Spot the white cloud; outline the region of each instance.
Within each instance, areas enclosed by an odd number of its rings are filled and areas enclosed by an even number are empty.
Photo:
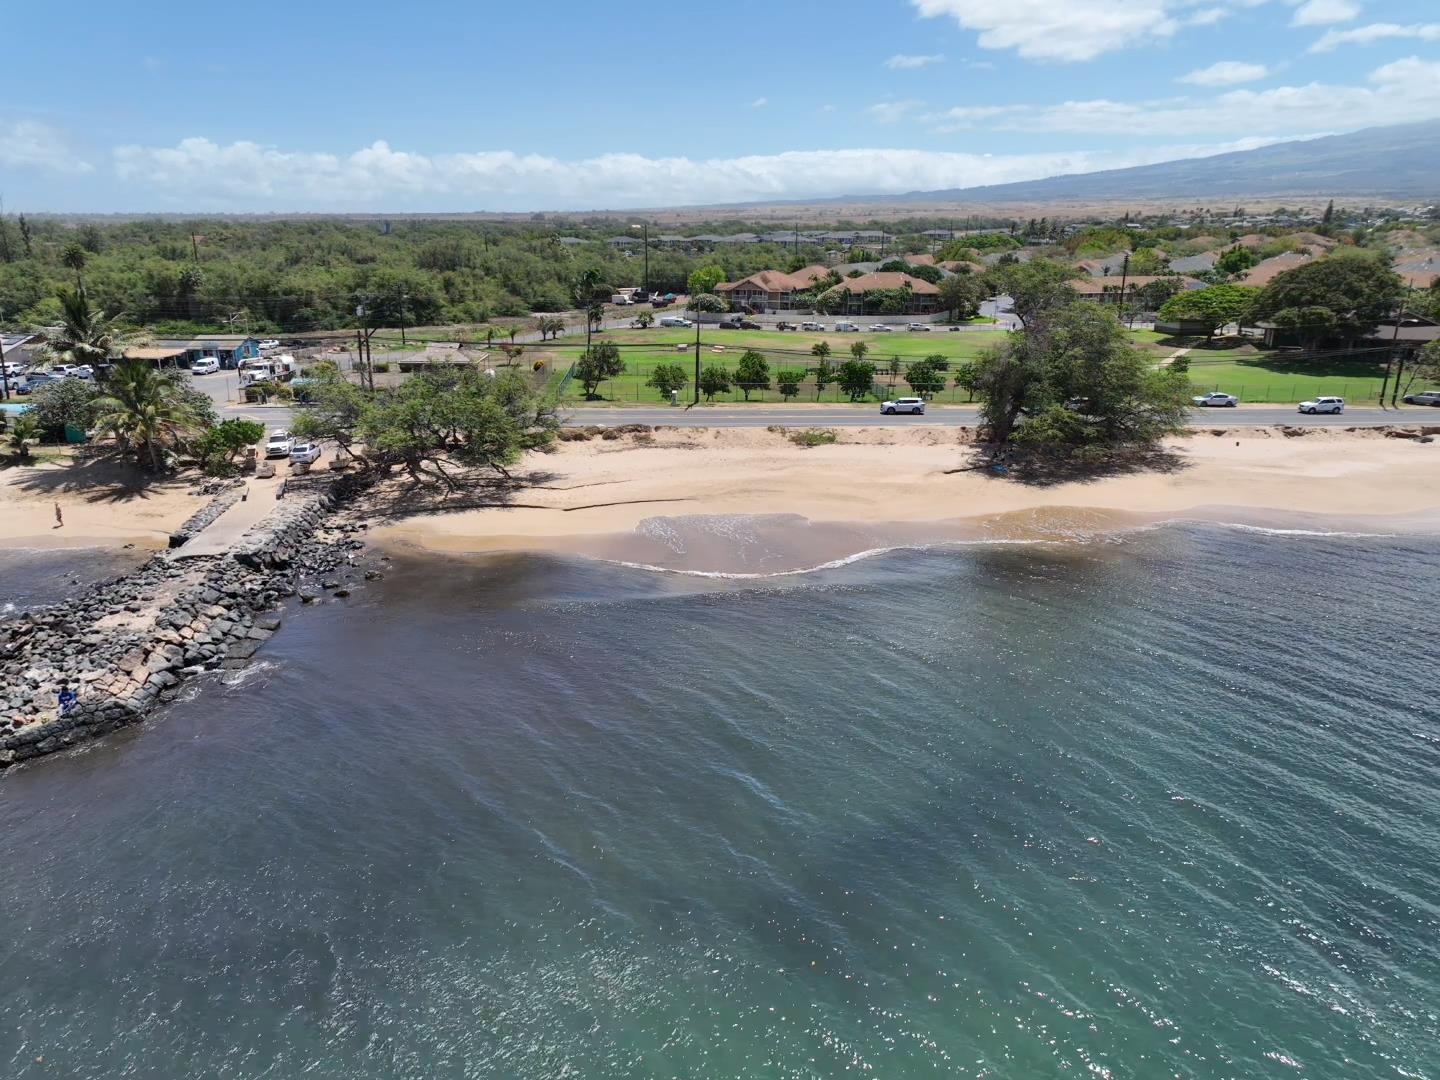
[[[1184,22],[1186,26],[1207,26],[1216,24],[1226,18],[1230,13],[1228,9],[1221,7],[1208,7],[1195,12],[1185,17]]]
[[[820,112],[825,113],[834,113],[838,107],[832,103],[826,103],[820,107]]]
[[[1307,0],[1296,9],[1292,19],[1292,26],[1319,26],[1348,21],[1355,18],[1360,12],[1360,5],[1352,0]]]
[[[945,58],[942,54],[922,55],[895,54],[888,59],[884,66],[890,69],[918,69],[944,62]]]
[[[222,146],[205,138],[188,138],[171,147],[124,146],[114,151],[117,176],[151,204],[189,210],[485,209],[526,211],[533,210],[644,207],[930,190],[1009,182],[1066,173],[1093,171],[1218,152],[1227,146],[1165,145],[1159,141],[1129,152],[1058,152],[1010,155],[940,152],[885,148],[802,151],[724,159],[649,158],[633,154],[610,154],[574,161],[502,151],[425,155],[397,151],[382,141],[347,155],[281,150],[246,141]]]
[[[1394,38],[1402,38],[1417,41],[1440,41],[1440,24],[1422,24],[1402,25],[1387,23],[1376,23],[1346,30],[1329,30],[1309,48],[1312,53],[1329,52],[1342,45],[1363,45]]]
[[[1105,53],[1145,41],[1169,37],[1180,25],[1169,9],[1182,6],[1174,0],[1129,0],[1125,4],[1106,0],[910,0],[922,17],[950,17],[963,28],[979,31],[978,43],[986,49],[1014,49],[1022,57],[1041,60],[1088,61]]]
[[[1175,136],[1179,133],[1230,136],[1241,131],[1255,136],[1314,131],[1318,124],[1333,132],[1440,117],[1440,63],[1409,57],[1374,69],[1364,86],[1315,83],[1262,90],[1234,90],[1208,98],[1185,98],[1123,103],[1106,99],[1067,102],[1045,106],[1017,105],[959,107],[928,117],[943,132],[983,126],[1036,132],[1061,133]]]
[[[1263,79],[1269,72],[1266,65],[1233,61],[1220,61],[1204,68],[1198,69],[1178,78],[1176,81],[1203,86],[1229,86]]]
[[[750,108],[762,108],[768,104],[767,98],[762,96],[755,99],[750,103]]]
[[[0,167],[15,168],[32,168],[60,173],[85,173],[93,171],[93,166],[79,157],[64,134],[51,126],[34,120],[23,119],[9,122],[0,121]]]
[[[905,118],[919,108],[923,106],[924,102],[913,100],[902,100],[878,103],[868,106],[865,110],[866,114],[878,123],[895,123]]]

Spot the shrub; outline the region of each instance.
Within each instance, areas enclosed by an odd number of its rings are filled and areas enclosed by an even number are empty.
[[[376,373],[388,373],[390,369],[390,364],[387,362],[378,362],[373,365],[373,371]]]
[[[793,432],[788,435],[789,440],[796,445],[803,448],[811,448],[823,445],[835,444],[839,436],[833,429],[811,429]]]

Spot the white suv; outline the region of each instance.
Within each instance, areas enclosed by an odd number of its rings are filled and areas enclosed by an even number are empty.
[[[910,322],[907,326],[907,331],[918,332],[928,332],[932,329],[929,323]]]
[[[1309,414],[1326,413],[1341,414],[1344,410],[1345,403],[1343,397],[1323,396],[1310,401],[1301,402],[1297,408],[1300,413]]]
[[[882,414],[910,413],[923,415],[925,411],[925,401],[918,397],[903,397],[892,401],[882,402],[881,407]]]

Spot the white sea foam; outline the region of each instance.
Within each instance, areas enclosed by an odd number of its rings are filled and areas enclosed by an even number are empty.
[[[836,569],[875,557],[901,551],[926,551],[944,548],[970,546],[1025,546],[1061,542],[1051,538],[1027,539],[986,539],[947,541],[923,544],[902,544],[867,549],[842,557],[807,567],[767,572],[740,572],[682,569],[622,560],[602,559],[598,560],[631,569],[664,574],[728,580],[756,580],[789,577]]]
[[[223,685],[233,688],[242,686],[254,680],[277,670],[279,665],[271,661],[262,660],[250,664],[246,667],[225,673],[220,677]]]

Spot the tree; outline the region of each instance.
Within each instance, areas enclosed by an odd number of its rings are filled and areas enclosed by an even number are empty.
[[[76,291],[83,291],[83,271],[88,261],[88,255],[85,248],[78,241],[71,241],[63,248],[60,259],[61,264],[75,273],[76,277]]]
[[[1399,372],[1396,381],[1398,395],[1408,394],[1417,382],[1425,386],[1440,386],[1440,341],[1431,341],[1424,346],[1405,371],[1407,378],[1403,387],[1399,385]]]
[[[118,317],[108,316],[105,312],[92,308],[83,289],[72,290],[62,287],[57,292],[61,312],[60,331],[51,338],[47,346],[48,353],[59,362],[81,365],[96,366],[107,362],[116,344],[115,325]]]
[[[806,373],[802,370],[782,369],[776,372],[776,385],[783,398],[788,400],[797,396]]]
[[[818,395],[823,393],[827,386],[836,380],[835,370],[823,355],[813,370]]]
[[[868,344],[862,340],[856,340],[850,344],[849,350],[855,361],[863,361],[869,350]]]
[[[542,342],[549,337],[558,337],[558,334],[564,331],[566,325],[563,319],[548,315],[542,315],[535,320],[535,328],[540,333]]]
[[[1256,297],[1252,311],[1253,319],[1279,321],[1279,313],[1309,310],[1311,315],[1300,325],[1313,328],[1305,336],[1316,342],[1329,338],[1352,341],[1374,332],[1380,321],[1394,312],[1404,294],[1404,284],[1385,258],[1367,251],[1340,249],[1329,256],[1304,263],[1280,273]],[[1328,316],[1318,315],[1321,308],[1329,312]]]
[[[762,354],[750,348],[742,354],[737,364],[735,380],[748,403],[751,390],[765,390],[770,388],[770,370],[768,362]]]
[[[1288,307],[1274,312],[1269,320],[1277,327],[1291,331],[1306,349],[1317,349],[1323,341],[1335,333],[1339,322],[1336,313],[1329,308],[1321,306]]]
[[[645,385],[655,388],[665,397],[670,397],[673,392],[677,392],[685,387],[688,383],[688,376],[683,366],[677,363],[664,363],[656,365]]]
[[[35,391],[30,399],[31,408],[27,414],[34,417],[41,431],[62,438],[64,431],[68,425],[84,432],[93,425],[96,415],[95,401],[100,393],[91,380],[67,378],[49,382]]]
[[[258,422],[242,419],[228,419],[206,431],[196,444],[196,452],[207,472],[221,472],[232,464],[236,455],[243,450],[257,443],[265,434],[265,427]]]
[[[655,317],[652,311],[642,311],[636,315],[634,321],[637,326],[642,329],[648,328],[654,323]]]
[[[27,463],[31,460],[30,445],[39,441],[41,433],[40,424],[30,411],[9,420],[8,441],[20,464]]]
[[[383,470],[402,467],[418,479],[434,474],[451,490],[461,487],[465,478],[450,472],[456,466],[495,471],[508,476],[507,468],[525,452],[549,445],[559,425],[552,404],[534,392],[519,371],[503,371],[493,375],[471,366],[417,374],[394,388],[367,395],[356,430],[373,461]]]
[[[1158,249],[1145,247],[1136,250],[1130,255],[1129,274],[1136,276],[1152,276],[1164,272],[1168,264],[1168,258]]]
[[[205,275],[199,266],[192,264],[184,268],[179,275],[177,289],[179,297],[186,302],[186,317],[194,321],[198,319],[198,295],[205,283]]]
[[[902,367],[900,359],[896,354],[887,362],[886,369],[890,377],[890,387],[894,387],[896,378],[899,374]]]
[[[1240,274],[1258,264],[1261,260],[1260,255],[1250,248],[1236,246],[1223,253],[1216,261],[1215,270],[1227,275],[1235,275]]]
[[[125,360],[117,364],[105,383],[105,392],[94,402],[97,412],[96,427],[114,437],[122,453],[133,454],[139,463],[155,470],[162,468],[166,457],[204,428],[204,418],[186,391],[182,378],[177,372],[161,373],[146,360]]]
[[[695,269],[689,276],[687,281],[689,294],[693,297],[700,294],[713,293],[716,286],[726,280],[726,274],[724,269],[715,265],[707,265]]]
[[[699,383],[699,387],[705,395],[707,401],[712,401],[717,394],[730,392],[730,381],[728,372],[722,367],[713,364],[707,366],[702,370]]]
[[[956,367],[953,380],[954,386],[958,389],[964,390],[970,400],[974,399],[978,375],[978,366],[976,362],[971,361],[960,364]]]
[[[945,380],[943,374],[935,365],[933,360],[927,358],[912,363],[906,371],[906,380],[914,393],[923,397],[928,397],[940,392],[944,389]]]
[[[576,362],[573,376],[581,381],[587,400],[598,398],[597,389],[600,383],[624,373],[625,365],[618,348],[613,342],[602,342],[586,349]]]
[[[955,274],[942,280],[938,285],[940,302],[953,320],[962,322],[978,316],[980,305],[988,295],[984,280],[979,276],[968,272]]]
[[[1244,322],[1258,292],[1256,288],[1227,284],[1179,293],[1166,301],[1158,313],[1163,320],[1181,320],[1205,324],[1207,338],[1213,337],[1217,329],[1232,322],[1239,323]]]
[[[810,350],[811,354],[823,362],[831,355],[831,346],[827,341],[821,340],[813,344]]]
[[[727,311],[727,306],[724,300],[714,293],[708,292],[692,294],[687,306],[687,310],[698,313],[720,313]]]
[[[842,391],[847,394],[851,402],[858,402],[871,393],[875,381],[876,369],[874,364],[862,360],[857,357],[840,365],[837,381]],[[856,342],[855,345],[863,345],[863,342]]]
[[[312,374],[313,381],[306,394],[311,405],[292,419],[290,430],[295,437],[314,441],[330,439],[348,456],[354,456],[352,448],[358,438],[357,429],[369,397],[365,390],[343,377],[334,363],[325,363]]]
[[[971,392],[979,400],[981,426],[990,441],[1002,445],[1008,442],[1022,413],[1038,395],[1043,379],[1043,367],[1031,342],[1025,334],[1013,336],[983,353],[975,363],[971,379]]]
[[[985,275],[994,293],[1008,295],[1013,299],[1012,309],[1024,328],[1043,322],[1047,315],[1074,302],[1075,294],[1069,283],[1082,272],[1049,260],[1036,258],[1025,262],[997,266]]]

